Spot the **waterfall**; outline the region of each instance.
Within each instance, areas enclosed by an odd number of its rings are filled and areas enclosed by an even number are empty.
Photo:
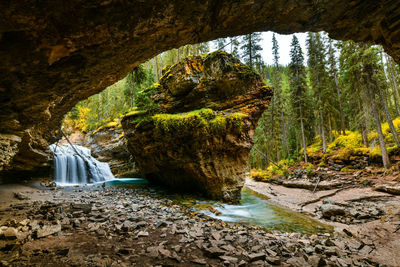
[[[65,145],[61,146],[53,144],[54,145],[50,145],[50,149],[54,154],[55,172],[54,174],[56,183],[60,185],[68,185],[85,184],[109,181],[115,179],[107,163],[101,162],[92,157],[89,149],[81,146],[75,145],[73,147],[70,145]]]

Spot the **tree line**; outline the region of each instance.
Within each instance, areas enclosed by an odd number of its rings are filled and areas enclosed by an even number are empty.
[[[90,131],[114,119],[135,106],[135,97],[138,92],[150,86],[160,78],[165,67],[174,64],[188,56],[208,53],[212,49],[220,49],[232,54],[259,73],[265,82],[274,87],[274,95],[268,109],[261,117],[254,137],[255,147],[250,154],[249,165],[254,168],[265,168],[268,164],[261,152],[272,161],[278,161],[282,159],[290,159],[308,161],[307,146],[318,138],[321,142],[321,149],[324,154],[328,145],[338,134],[346,134],[346,131],[358,131],[363,135],[364,146],[379,145],[382,149],[382,160],[385,168],[390,168],[390,163],[380,123],[387,122],[396,145],[400,147],[398,135],[392,122],[395,117],[400,116],[400,99],[398,86],[400,75],[399,66],[383,50],[380,46],[360,44],[349,41],[344,42],[332,40],[323,33],[307,33],[306,51],[303,51],[296,35],[292,36],[289,65],[285,66],[279,63],[280,55],[279,43],[273,33],[271,57],[273,61],[272,65],[265,64],[261,55],[261,33],[253,33],[242,36],[221,38],[211,42],[189,45],[163,52],[131,71],[124,79],[109,87],[101,93],[79,103],[66,117],[66,123],[85,131]],[[377,131],[377,144],[369,144],[368,134]],[[303,58],[307,52],[307,63]]]

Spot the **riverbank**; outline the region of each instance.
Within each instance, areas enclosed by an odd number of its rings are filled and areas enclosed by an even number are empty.
[[[374,186],[360,186],[356,184],[344,186],[340,188],[316,191],[300,188],[288,187],[272,183],[258,182],[251,179],[247,178],[245,186],[258,193],[268,197],[272,203],[300,212],[305,213],[322,222],[334,226],[337,232],[351,232],[354,238],[362,241],[369,245],[363,249],[368,250],[368,254],[378,262],[392,266],[400,266],[400,256],[398,252],[400,249],[400,196],[393,195],[383,192],[376,191]]]
[[[387,228],[384,236],[372,243],[352,230],[338,231],[331,237],[324,235],[302,235],[294,233],[268,232],[256,226],[225,223],[187,209],[173,201],[157,194],[153,189],[145,187],[128,188],[106,187],[75,188],[47,190],[14,186],[13,193],[22,193],[22,199],[14,197],[7,206],[2,206],[0,213],[1,236],[0,245],[0,261],[3,266],[147,266],[285,266],[321,266],[327,264],[333,266],[367,266],[376,264],[399,265],[398,247],[387,242],[389,235],[400,240],[392,227]],[[381,246],[394,248],[382,251]]]

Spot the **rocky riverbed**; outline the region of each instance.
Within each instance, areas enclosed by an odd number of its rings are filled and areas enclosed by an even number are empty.
[[[362,232],[349,229],[338,230],[331,236],[325,235],[305,235],[264,230],[256,226],[222,222],[193,211],[147,187],[126,188],[93,186],[88,188],[52,189],[32,189],[13,187],[6,190],[12,199],[1,198],[0,209],[0,261],[3,266],[179,266],[352,266],[376,266],[380,264],[397,267],[400,263],[398,252],[394,243],[384,242],[394,238],[400,240],[394,224],[386,227],[384,232],[374,229],[381,237],[373,240]],[[367,229],[372,235],[373,229]]]

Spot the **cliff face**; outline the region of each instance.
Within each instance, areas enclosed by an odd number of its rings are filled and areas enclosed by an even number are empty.
[[[370,41],[380,44],[399,62],[400,58],[400,2],[387,0],[377,1],[353,0],[308,1],[302,0],[255,0],[201,1],[165,0],[161,1],[149,0],[118,1],[48,0],[40,1],[16,0],[0,2],[2,13],[0,20],[0,170],[32,170],[46,162],[46,151],[49,143],[54,141],[54,132],[63,116],[79,101],[87,98],[122,78],[137,65],[165,50],[178,47],[185,44],[211,40],[216,38],[244,34],[255,31],[271,30],[281,33],[325,30],[334,38],[343,40]]]
[[[110,168],[115,177],[127,177],[132,178],[137,177],[137,171],[135,167],[135,164],[130,153],[127,148],[126,140],[123,136],[123,132],[122,129],[103,129],[91,135],[87,135],[84,140],[84,145],[90,148],[93,156],[98,160],[102,162],[107,162],[110,166]]]
[[[272,95],[272,89],[264,84],[259,76],[228,53],[215,52],[204,57],[199,56],[184,60],[167,70],[156,85],[141,92],[138,97],[151,109],[146,111],[134,110],[124,117],[122,122],[129,149],[141,173],[152,181],[178,189],[200,192],[212,198],[236,203],[240,198],[240,192],[244,182],[246,164],[252,144],[252,138],[259,118],[268,105]]]

